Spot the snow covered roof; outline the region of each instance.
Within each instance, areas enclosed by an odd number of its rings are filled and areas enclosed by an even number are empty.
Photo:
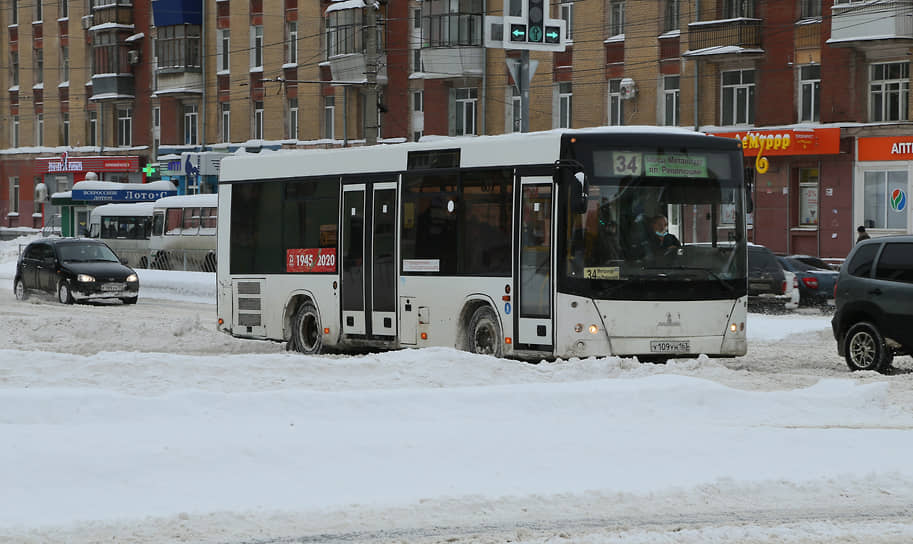
[[[330,12],[335,11],[347,9],[353,9],[364,8],[365,4],[364,0],[337,0],[326,9],[325,14],[329,14]]]
[[[154,209],[160,209],[174,207],[217,207],[218,198],[218,194],[199,194],[195,195],[183,195],[164,197],[154,202]]]
[[[95,208],[91,211],[93,216],[147,216],[151,217],[153,212],[153,202],[142,202],[138,203],[115,203],[102,205]]]
[[[765,49],[755,48],[747,48],[739,46],[729,45],[731,46],[713,46],[695,50],[690,50],[682,53],[682,57],[704,56],[730,54],[763,54]]]
[[[84,180],[78,182],[73,185],[72,190],[121,190],[144,191],[175,191],[176,187],[169,181],[165,180],[159,180],[143,184],[133,183],[122,183],[106,181],[88,180]]]

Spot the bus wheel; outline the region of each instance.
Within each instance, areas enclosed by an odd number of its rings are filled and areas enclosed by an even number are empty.
[[[319,354],[322,349],[322,333],[319,315],[316,307],[312,302],[308,301],[301,305],[295,315],[294,324],[291,341],[293,342],[295,350],[307,354]]]
[[[216,256],[212,253],[208,253],[204,260],[203,267],[203,271],[210,272],[216,272]]]
[[[473,353],[489,355],[500,357],[502,352],[501,330],[497,317],[489,305],[478,307],[473,314],[469,327],[469,351]]]

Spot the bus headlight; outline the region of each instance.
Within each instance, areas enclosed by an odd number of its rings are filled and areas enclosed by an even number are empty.
[[[732,323],[730,326],[730,331],[733,332],[737,332],[738,328],[736,323]]]
[[[95,282],[95,278],[92,276],[84,274],[78,274],[76,278],[78,282]]]
[[[131,283],[133,282],[137,282],[138,280],[138,276],[135,274],[131,274],[127,276],[126,281]]]
[[[597,325],[593,324],[591,324],[588,329],[588,330],[590,333],[595,335],[596,334],[599,332],[599,328]]]

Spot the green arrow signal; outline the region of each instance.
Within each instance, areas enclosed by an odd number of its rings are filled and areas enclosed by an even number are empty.
[[[549,39],[557,39],[558,37],[558,32],[552,31],[550,31],[546,33],[546,37]]]
[[[519,37],[523,35],[524,33],[523,31],[518,29],[514,29],[512,33],[514,37]]]

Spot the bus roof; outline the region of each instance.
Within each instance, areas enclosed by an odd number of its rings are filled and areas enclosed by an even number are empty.
[[[210,194],[180,195],[176,196],[164,197],[155,201],[154,205],[154,209],[193,207],[217,207],[217,203],[218,195],[214,193]]]
[[[628,135],[647,135],[707,138],[706,134],[679,127],[633,126],[614,126],[583,129],[558,129],[549,131],[488,136],[440,137],[425,137],[419,142],[328,149],[288,150],[227,156],[222,162],[220,168],[220,183],[255,179],[288,177],[285,173],[304,172],[310,175],[337,175],[376,172],[397,172],[406,170],[408,153],[414,151],[460,148],[461,166],[479,166],[552,164],[559,158],[561,137],[565,135],[583,134]]]
[[[117,203],[107,204],[95,207],[90,214],[94,217],[127,216],[152,216],[153,212],[153,202],[143,202],[139,203]]]

